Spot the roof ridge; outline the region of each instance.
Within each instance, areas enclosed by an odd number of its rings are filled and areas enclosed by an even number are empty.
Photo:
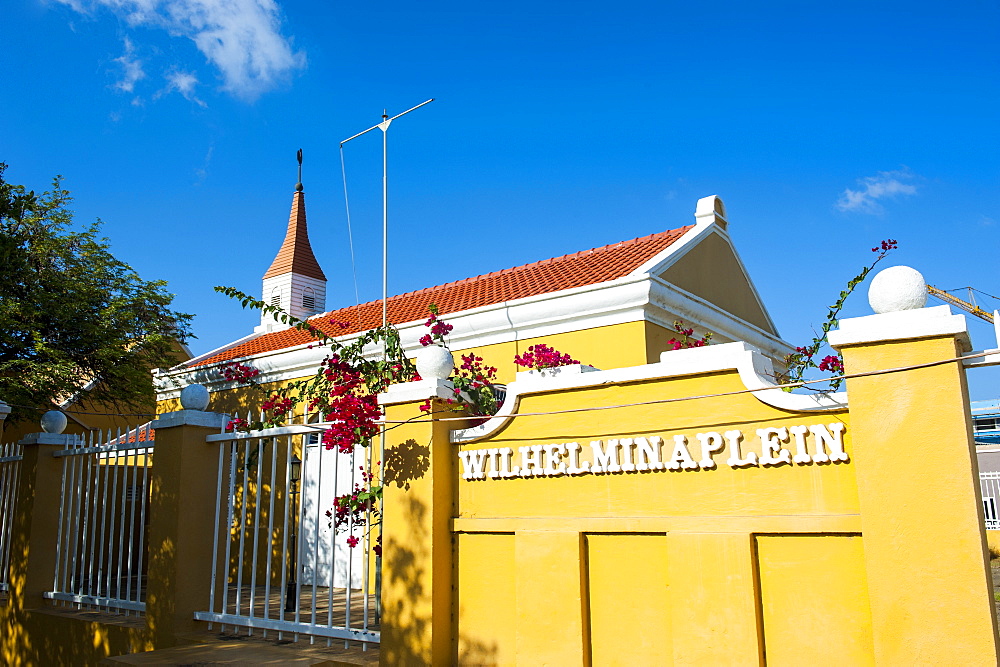
[[[540,260],[466,278],[395,295],[388,298],[391,299],[414,295],[451,286],[465,284],[481,279],[505,274],[535,266],[553,263],[570,259],[583,255],[610,249],[619,248],[684,230],[694,225],[687,225],[681,227],[600,246]],[[381,298],[367,303],[381,303]],[[358,307],[366,304],[357,304]]]

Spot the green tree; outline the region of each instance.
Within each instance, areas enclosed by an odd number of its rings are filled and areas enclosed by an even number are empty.
[[[61,187],[61,176],[54,179],[52,189],[39,194],[3,180],[7,165],[0,162],[0,398],[14,408],[8,420],[36,419],[40,410],[50,409],[54,401],[64,401],[85,389],[88,403],[101,403],[118,408],[149,408],[154,398],[149,369],[173,364],[176,344],[190,337],[189,324],[191,316],[169,309],[173,296],[165,290],[165,281],[143,281],[130,266],[111,255],[107,239],[99,236],[100,220],[83,229],[74,226],[70,192]]]

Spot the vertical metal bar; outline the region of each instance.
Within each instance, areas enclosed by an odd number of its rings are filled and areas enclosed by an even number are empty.
[[[329,533],[330,554],[331,569],[328,596],[328,618],[327,627],[333,627],[334,592],[336,573],[336,543],[337,521],[337,502],[339,487],[339,463],[340,455],[339,451],[334,451],[334,469],[332,477],[334,486],[333,493],[334,502],[333,500],[331,523]],[[331,643],[328,638],[327,645],[328,647]]]
[[[146,546],[145,525],[147,506],[149,500],[148,491],[148,483],[151,460],[153,450],[148,446],[144,449],[143,472],[143,479],[141,489],[140,506],[141,510],[140,515],[139,529],[140,529],[138,546],[137,573],[137,585],[135,601],[139,602],[143,601],[145,589],[142,578],[142,572],[144,556],[146,551]],[[149,442],[147,433],[147,443]]]
[[[107,519],[108,509],[108,489],[110,481],[110,470],[108,454],[98,454],[100,464],[99,469],[99,479],[104,478],[99,483],[100,492],[96,495],[100,497],[101,508],[100,533],[97,543],[99,546],[97,580],[97,596],[101,595],[104,576],[105,559],[104,558],[108,543]]]
[[[240,529],[238,563],[236,597],[236,614],[241,615],[243,610],[241,606],[246,528],[247,501],[249,457],[250,441],[245,439],[243,449],[242,465],[243,471],[243,477],[241,497],[240,502]]]
[[[88,485],[92,492],[92,501],[88,510],[91,516],[90,525],[91,529],[90,538],[90,548],[88,549],[89,563],[87,574],[88,585],[87,594],[96,595],[95,586],[95,567],[98,557],[98,544],[99,536],[97,532],[98,520],[98,510],[100,499],[100,478],[102,470],[100,455],[96,453],[91,455],[91,462],[94,469],[93,474],[92,484]]]
[[[78,512],[78,502],[77,493],[79,489],[78,474],[79,461],[80,457],[74,454],[66,458],[71,459],[70,490],[70,504],[65,518],[68,523],[66,528],[70,531],[68,542],[67,556],[63,584],[68,591],[75,593],[75,571],[77,555],[79,525],[74,519]]]
[[[289,515],[291,475],[291,459],[293,454],[292,435],[286,436],[285,459],[284,467],[285,469],[283,514],[282,515],[282,551],[281,560],[282,566],[281,593],[284,604],[280,605],[279,619],[285,621],[285,609],[288,604],[287,597],[288,593],[287,578],[289,569],[295,565],[289,562],[288,545],[288,537],[289,527],[293,524]],[[278,635],[279,640],[283,637],[280,631]]]
[[[9,585],[9,555],[10,551],[9,538],[12,532],[11,527],[12,520],[11,501],[11,490],[16,479],[13,474],[17,461],[13,461],[3,464],[0,477],[0,501],[2,508],[0,531],[0,583]],[[7,457],[14,457],[14,445],[11,443],[3,445],[0,449],[0,455]]]
[[[129,483],[127,450],[126,449],[125,464],[121,466],[122,485],[121,494],[121,502],[118,524],[118,547],[117,570],[117,577],[115,597],[120,600],[122,596],[122,585],[124,554],[125,526],[126,522],[126,506]],[[116,449],[116,468],[119,467],[120,451]]]
[[[272,439],[270,475],[269,480],[269,494],[267,540],[267,552],[263,618],[269,618],[270,598],[274,544],[274,531],[275,482],[278,444],[278,438]]]
[[[130,488],[132,492],[132,499],[129,514],[129,539],[126,596],[126,600],[132,600],[132,583],[134,567],[134,559],[136,528],[135,524],[136,506],[139,501],[137,492],[139,471],[138,464],[138,430],[136,427],[136,448],[128,450],[132,452],[132,456],[133,480]],[[136,582],[136,589],[138,589],[138,582]]]
[[[56,576],[54,582],[54,591],[65,592],[65,583],[68,566],[67,562],[70,550],[70,540],[69,523],[67,517],[71,510],[72,504],[71,488],[72,484],[72,457],[62,457],[62,486],[60,508],[57,551],[60,552],[56,562]]]
[[[369,630],[369,578],[371,571],[371,559],[372,545],[371,541],[373,516],[372,509],[372,502],[370,499],[366,505],[366,515],[363,545],[363,574],[362,584],[363,606],[363,616],[362,629]],[[373,448],[369,441],[369,445],[365,450],[365,467],[363,479],[367,485],[367,489],[371,492],[372,482],[371,476],[373,456]],[[368,642],[362,642],[362,650],[367,650]]]
[[[313,575],[310,624],[316,626],[317,597],[317,590],[319,575],[319,557],[320,547],[319,530],[321,518],[321,500],[323,496],[323,466],[325,457],[322,446],[318,445],[315,449],[319,456],[316,476],[315,491],[312,495],[315,500],[314,507],[315,521],[313,534]],[[331,564],[331,579],[332,577],[332,562]],[[310,642],[313,643],[313,637]]]
[[[105,597],[112,598],[112,578],[114,570],[114,539],[117,508],[117,493],[118,483],[117,456],[116,452],[108,451],[104,462],[109,468],[108,473],[111,477],[112,483],[112,491],[110,495],[111,506],[108,515],[108,528],[107,543],[108,547],[107,562],[107,573],[105,591]],[[118,432],[120,437],[120,428]]]
[[[14,460],[4,464],[2,468],[2,482],[0,500],[2,504],[2,526],[0,526],[0,583],[9,584],[9,564],[11,527],[13,514],[12,509],[12,489],[18,478],[14,472],[18,465],[18,461]],[[16,449],[14,443],[9,443],[2,446],[0,454],[5,457],[14,457]]]
[[[304,513],[304,499],[308,470],[309,448],[304,438],[302,439],[301,472],[298,491],[297,516],[297,543],[295,553],[296,581],[298,585],[295,596],[299,599],[298,590],[301,586],[301,569],[298,565],[298,561],[302,558],[303,526],[302,520]],[[294,619],[295,623],[299,623],[301,614],[301,606],[296,598],[296,606]],[[298,637],[296,632],[295,638],[297,642]]]
[[[351,627],[351,611],[353,576],[353,554],[348,546],[347,559],[347,576],[345,584],[345,628]],[[356,484],[355,478],[356,472],[355,465],[356,459],[355,457],[357,445],[350,453],[350,462],[349,493],[353,495]],[[354,512],[352,508],[348,515],[348,533],[349,537],[353,537],[354,524]],[[345,641],[345,647],[349,644]]]
[[[9,472],[14,462],[0,464],[0,585],[7,585],[7,580],[6,555],[8,550],[6,547],[6,537],[10,532],[10,523],[7,510],[7,497]],[[9,456],[9,445],[0,443],[0,456],[5,457]]]
[[[222,613],[228,613],[229,574],[230,568],[235,498],[235,469],[238,441],[234,439],[230,443],[230,462],[228,475],[229,481],[227,504],[227,528],[224,567],[224,582],[221,609]]]
[[[82,525],[81,568],[80,576],[81,580],[79,588],[81,593],[87,593],[90,586],[90,578],[84,575],[89,571],[92,558],[92,546],[88,550],[88,538],[92,522],[90,519],[91,489],[94,462],[96,458],[94,454],[87,454],[82,462],[86,469],[85,480],[83,490],[83,500],[80,510]]]
[[[249,617],[254,618],[254,604],[256,596],[257,569],[259,554],[259,536],[262,487],[263,446],[263,439],[258,439],[256,447],[257,459],[256,484],[254,498],[253,543],[253,552],[251,560],[252,567],[251,580],[251,592],[249,604]]]
[[[217,581],[217,575],[219,560],[219,544],[220,526],[222,522],[221,507],[221,501],[223,490],[222,480],[223,478],[224,456],[224,447],[223,443],[218,443],[219,447],[219,455],[216,498],[215,513],[215,525],[213,539],[211,581],[209,607],[209,611],[214,613],[216,611],[215,604],[215,600]],[[209,630],[213,626],[209,623]]]

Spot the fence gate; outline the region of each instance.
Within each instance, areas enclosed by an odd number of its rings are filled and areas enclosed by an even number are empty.
[[[130,614],[145,611],[149,482],[154,446],[152,429],[147,425],[114,433],[91,433],[89,443],[82,439],[79,445],[53,453],[63,462],[56,559],[52,590],[44,593],[44,597],[62,603]]]
[[[214,560],[209,610],[195,613],[195,619],[246,630],[246,634],[276,632],[279,639],[301,635],[333,641],[377,643],[380,637],[376,608],[375,584],[378,562],[376,508],[365,505],[352,512],[350,497],[366,486],[368,471],[374,470],[370,446],[345,455],[320,445],[318,433],[323,428],[315,424],[299,424],[246,433],[224,433],[206,438],[219,446]]]

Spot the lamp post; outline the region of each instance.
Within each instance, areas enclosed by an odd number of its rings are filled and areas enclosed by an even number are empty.
[[[284,611],[292,612],[298,608],[297,561],[297,521],[298,509],[297,505],[298,485],[301,478],[301,459],[293,453],[289,464],[289,488],[288,492],[292,500],[290,516],[285,518],[291,525],[291,543],[290,576],[286,586]]]

